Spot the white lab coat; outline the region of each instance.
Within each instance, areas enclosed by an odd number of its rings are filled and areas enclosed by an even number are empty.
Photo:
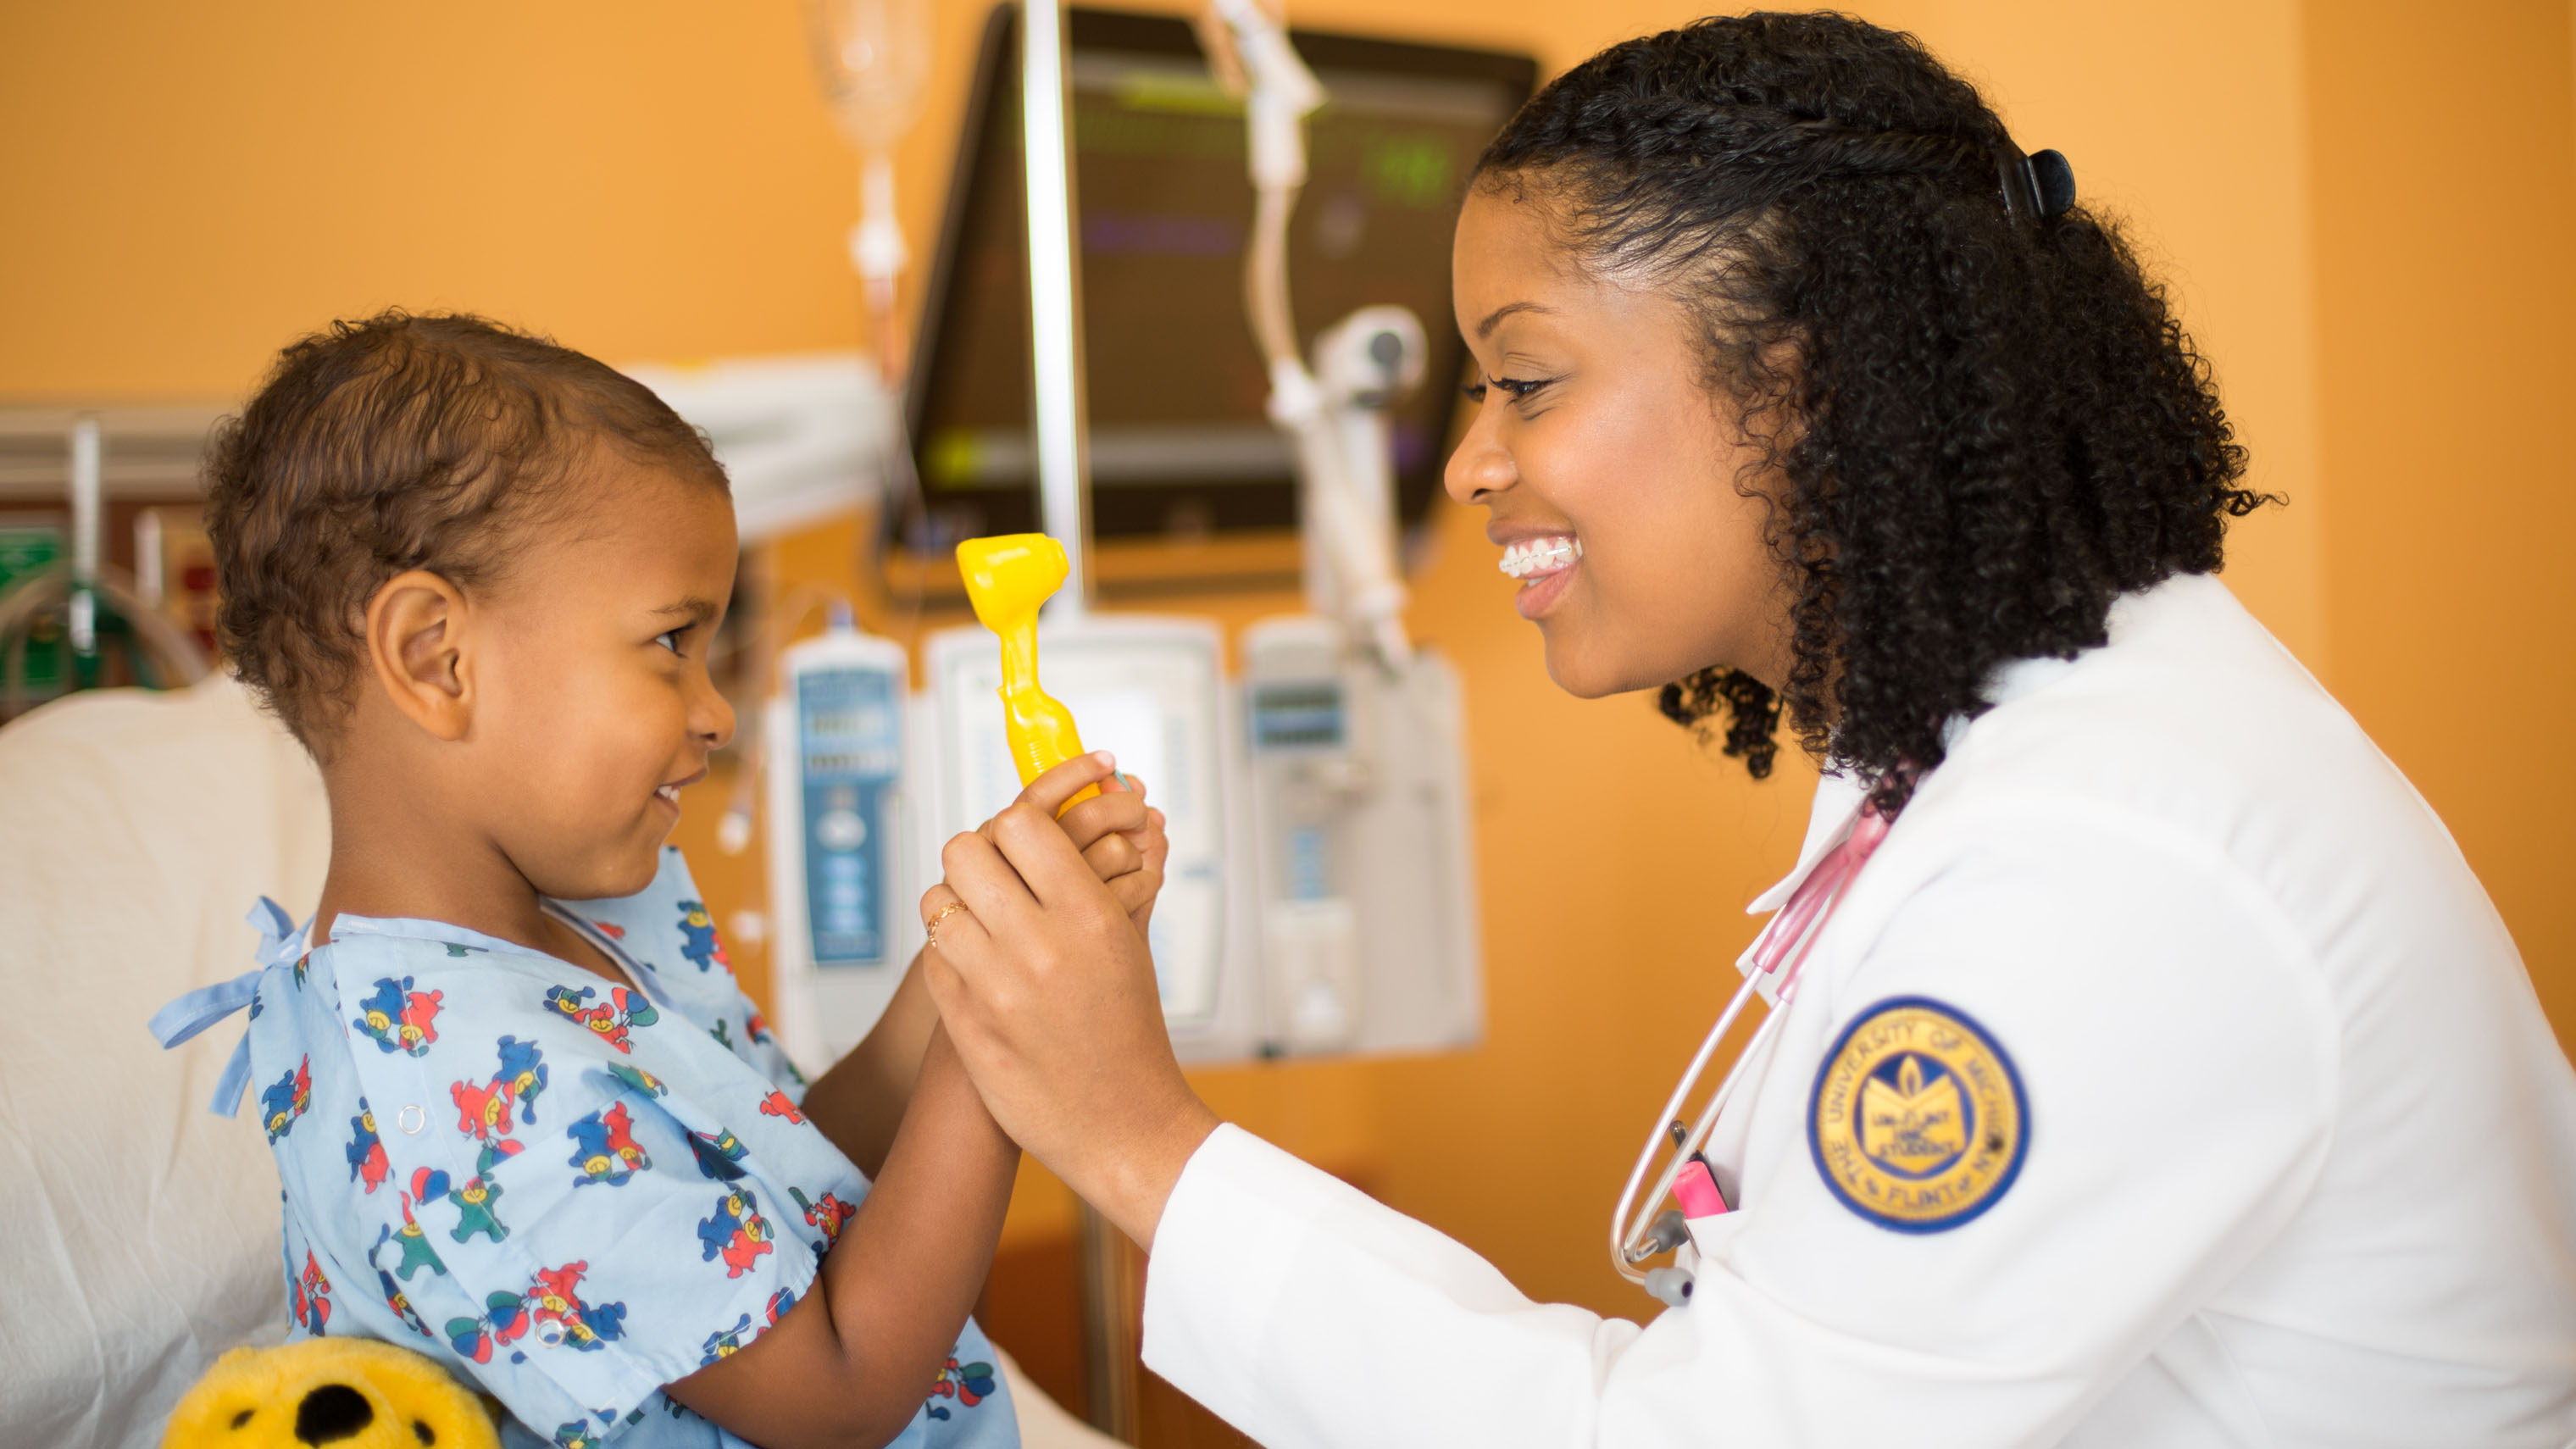
[[[1230,1126],[1209,1138],[1180,1177],[1158,1228],[1144,1310],[1146,1363],[1267,1446],[1699,1446],[2561,1446],[2576,1441],[2576,1086],[2502,924],[2438,819],[2339,707],[2211,577],[2182,577],[2116,603],[2105,648],[2010,666],[1893,828],[1816,946],[1772,1057],[1711,1155],[1742,1179],[1740,1210],[1702,1223],[1696,1296],[1644,1326],[1529,1301],[1473,1252]],[[1981,1215],[1944,1231],[1900,1234],[1866,1220],[1829,1192],[1807,1142],[1810,1098],[1824,1053],[1844,1025],[1896,996],[1930,997],[1974,1018],[2010,1056],[2026,1094],[2029,1147],[2018,1175]],[[1858,794],[1827,782],[1801,870],[1838,834]]]

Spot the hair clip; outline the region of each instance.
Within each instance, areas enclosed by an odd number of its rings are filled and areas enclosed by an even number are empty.
[[[2026,155],[2007,139],[1994,147],[2000,190],[2009,216],[2049,221],[2063,214],[2075,204],[2076,188],[2071,165],[2061,153],[2051,148]]]

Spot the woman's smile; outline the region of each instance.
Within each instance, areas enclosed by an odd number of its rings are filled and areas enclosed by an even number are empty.
[[[1567,590],[1584,556],[1581,540],[1568,533],[1518,539],[1505,544],[1498,569],[1522,583],[1514,601],[1521,616],[1532,621],[1542,617]]]

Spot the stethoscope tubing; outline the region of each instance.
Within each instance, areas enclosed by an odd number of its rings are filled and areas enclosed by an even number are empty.
[[[1788,904],[1765,927],[1749,950],[1754,965],[1698,1048],[1651,1129],[1624,1186],[1611,1223],[1610,1248],[1615,1270],[1624,1278],[1643,1287],[1647,1278],[1634,1264],[1664,1250],[1647,1242],[1653,1226],[1653,1208],[1664,1201],[1682,1169],[1704,1146],[1749,1064],[1764,1058],[1793,999],[1806,958],[1877,842],[1871,838],[1856,859],[1844,848],[1865,828],[1882,837],[1885,826],[1865,812]],[[1687,1098],[1763,980],[1777,970],[1780,982],[1772,1010],[1733,1062],[1690,1130],[1675,1147],[1641,1214],[1637,1209],[1638,1193]]]
[[[1642,1285],[1645,1277],[1629,1260],[1629,1250],[1639,1245],[1649,1225],[1632,1221],[1632,1212],[1645,1176],[1653,1165],[1660,1145],[1668,1138],[1668,1124],[1677,1120],[1688,1094],[1702,1076],[1709,1061],[1756,991],[1760,972],[1748,975],[1699,1047],[1664,1106],[1628,1176],[1610,1224],[1610,1247],[1615,1269],[1625,1278]],[[1677,1147],[1672,1160],[1646,1201],[1651,1205],[1662,1202],[1689,1153]],[[1730,1069],[1713,1101],[1724,1099],[1753,1044],[1749,1043],[1746,1051]],[[1769,1031],[1777,1012],[1757,1031],[1756,1042]]]

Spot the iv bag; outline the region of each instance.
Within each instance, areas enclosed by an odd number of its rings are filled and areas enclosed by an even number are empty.
[[[883,151],[909,129],[921,111],[930,61],[929,0],[807,0],[809,38],[818,81],[849,140],[867,152]]]

